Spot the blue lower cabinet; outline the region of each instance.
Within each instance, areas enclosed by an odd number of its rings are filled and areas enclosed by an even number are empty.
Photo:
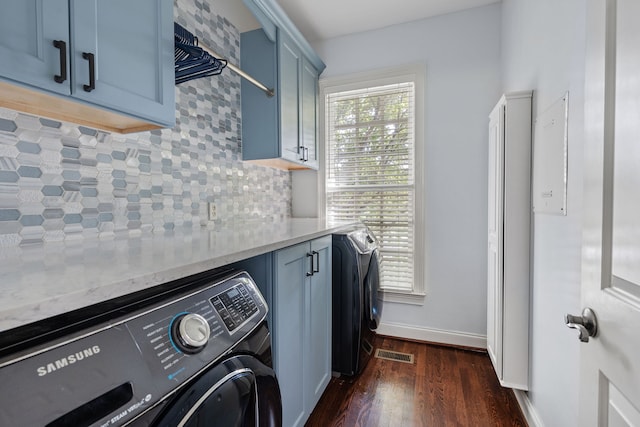
[[[331,376],[331,235],[274,252],[273,313],[274,324],[273,335],[275,369],[280,383],[283,402],[283,423],[284,427],[303,426],[326,388]]]
[[[266,300],[269,307],[268,319],[272,337],[272,347],[274,366],[281,389],[283,404],[283,427],[303,426],[328,385],[331,375],[331,280],[332,240],[330,235],[235,263],[232,268],[245,270],[252,276]]]

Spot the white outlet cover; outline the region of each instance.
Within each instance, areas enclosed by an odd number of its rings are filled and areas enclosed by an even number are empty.
[[[209,203],[208,206],[208,212],[209,220],[213,220],[217,219],[217,211],[215,203]]]

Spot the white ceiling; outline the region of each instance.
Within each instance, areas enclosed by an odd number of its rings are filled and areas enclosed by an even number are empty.
[[[312,41],[331,38],[348,34],[377,29],[393,25],[422,19],[498,2],[499,0],[277,0],[291,19],[308,40]]]
[[[366,31],[417,20],[498,2],[502,0],[276,0],[298,28],[309,41],[321,40],[359,32]],[[260,26],[240,0],[213,0],[216,12],[225,17],[231,22],[242,32],[257,28]]]

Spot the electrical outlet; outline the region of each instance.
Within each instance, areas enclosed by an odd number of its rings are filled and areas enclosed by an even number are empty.
[[[209,202],[208,205],[208,216],[210,221],[218,219],[217,218],[217,211],[215,203],[211,202]]]

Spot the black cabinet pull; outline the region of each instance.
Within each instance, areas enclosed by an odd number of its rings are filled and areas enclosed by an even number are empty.
[[[306,256],[311,258],[311,271],[306,273],[306,276],[311,276],[313,275],[315,271],[314,264],[314,257],[313,253],[307,253]]]
[[[60,84],[64,82],[67,78],[66,56],[67,56],[66,46],[66,42],[61,40],[54,40],[53,44],[55,48],[59,49],[60,71],[60,75],[54,75],[54,81]]]
[[[89,85],[83,85],[83,87],[86,92],[90,92],[95,89],[95,58],[93,53],[82,52],[82,58],[88,60],[89,66]]]
[[[320,263],[319,252],[315,251],[312,251],[312,273],[319,273],[320,269]],[[317,260],[315,263],[315,270],[314,267],[313,256],[317,256]]]
[[[301,154],[301,158],[298,160],[305,162],[309,160],[308,155],[309,149],[306,147],[301,147],[300,146],[299,151]]]

